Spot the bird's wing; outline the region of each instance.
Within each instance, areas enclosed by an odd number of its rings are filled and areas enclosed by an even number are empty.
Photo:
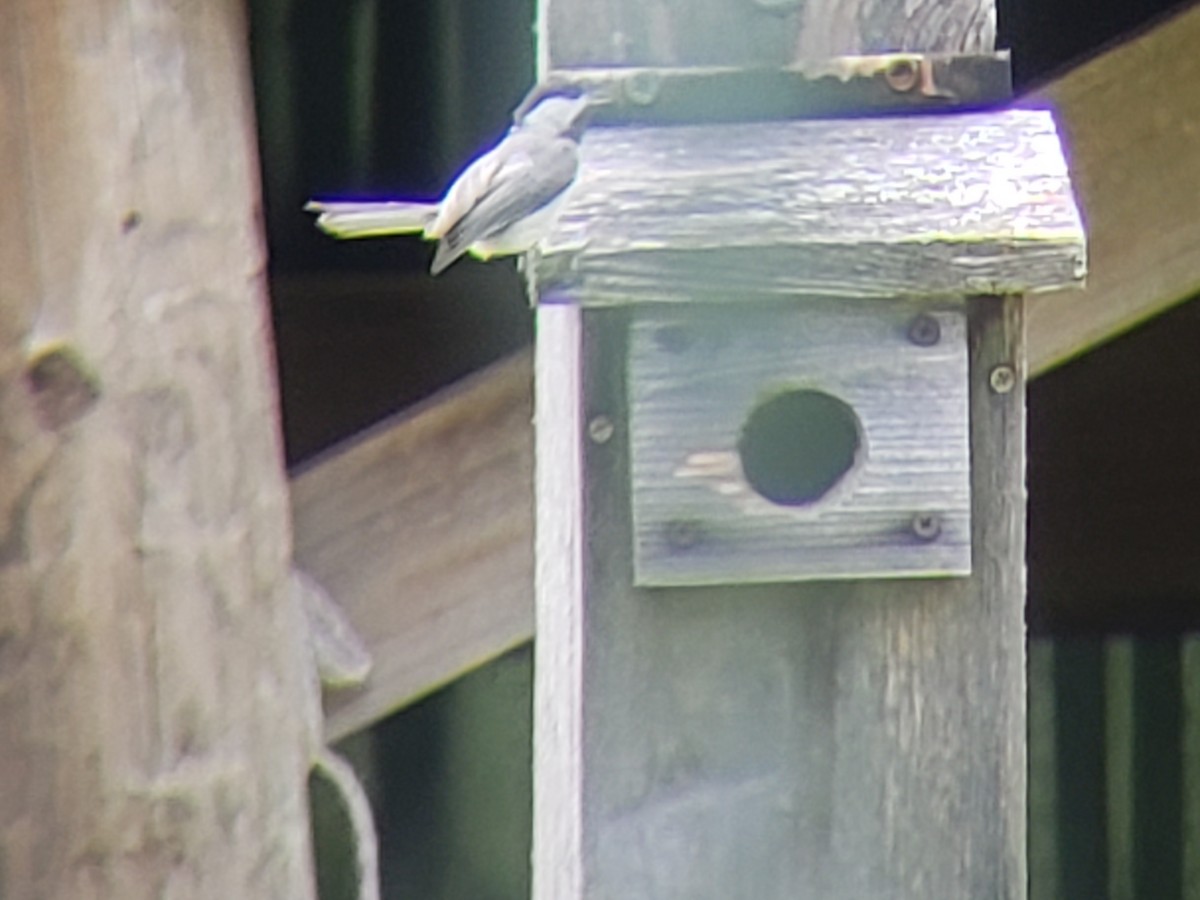
[[[495,148],[474,160],[453,182],[440,203],[436,215],[425,230],[426,237],[433,239],[442,237],[461,220],[490,189],[497,174],[501,168],[506,149],[503,142]]]
[[[311,201],[305,205],[305,211],[319,213],[315,224],[325,232],[339,238],[357,238],[423,232],[436,216],[438,204],[403,201]]]
[[[529,135],[529,140],[513,145],[492,177],[489,189],[479,197],[471,208],[448,228],[439,243],[431,269],[435,275],[447,267],[470,248],[475,242],[492,236],[544,206],[569,188],[578,170],[578,145],[571,139]]]

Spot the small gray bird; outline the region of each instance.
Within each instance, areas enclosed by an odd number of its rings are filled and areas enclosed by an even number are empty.
[[[590,104],[587,97],[548,94],[524,112],[518,112],[515,123],[500,143],[471,163],[451,185],[440,202],[384,201],[310,201],[304,209],[318,213],[317,226],[338,239],[421,233],[425,239],[439,241],[430,271],[438,275],[466,252],[485,260],[492,256],[525,253],[552,230],[578,169],[578,145]]]

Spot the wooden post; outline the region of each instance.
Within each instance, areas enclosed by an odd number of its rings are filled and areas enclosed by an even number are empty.
[[[0,42],[0,170],[6,173],[6,202],[0,206],[0,756],[0,896],[18,898],[312,898],[306,789],[316,684],[305,649],[303,615],[288,593],[290,537],[266,301],[243,4],[237,0],[202,3],[14,0],[6,5]]]
[[[531,270],[539,300],[535,414],[537,475],[534,896],[540,900],[595,898],[801,898],[1024,897],[1026,892],[1024,598],[1024,354],[1021,292],[1079,284],[1083,241],[1052,126],[1006,113],[960,120],[874,121],[598,130],[585,137],[580,182],[559,228]],[[744,402],[744,380],[768,395],[781,384],[828,385],[831,374],[861,394],[862,443],[850,467],[861,485],[813,502],[773,507],[749,489],[738,429],[703,418]],[[656,19],[641,5],[544,0],[541,15],[545,77],[571,79],[571,64],[687,65],[714,61],[702,48],[740,47],[720,62],[745,65],[754,45],[735,34],[745,18],[769,14],[751,4],[693,3],[680,21]],[[874,348],[855,343],[835,326],[797,337],[774,378],[745,335],[750,318],[778,316],[781,329],[819,309],[890,320],[898,297],[928,303],[946,344],[962,340],[963,366],[944,354],[909,369],[900,326],[879,327]],[[963,488],[970,496],[961,517],[911,519],[912,530],[879,524],[894,489],[901,495],[932,471],[948,466],[922,403],[947,403],[942,392],[914,390],[929,365],[960,372]],[[884,12],[861,12],[856,35],[825,43],[826,54],[877,49],[990,49],[990,3],[909,4],[910,21],[866,21]],[[661,331],[666,355],[706,354],[709,364],[661,362],[675,390],[698,372],[694,409],[665,410],[661,384],[646,384],[640,333],[673,315],[702,342]],[[900,425],[887,419],[888,401],[915,409],[917,426],[896,457],[908,473],[861,504],[863,475]],[[807,24],[833,5],[767,3],[791,46],[814,50]],[[645,500],[648,485],[694,516],[683,529],[646,530],[662,506]],[[848,354],[880,359],[875,373],[847,378],[840,369]],[[682,427],[699,436],[693,450],[658,462]],[[840,537],[827,530],[860,512],[864,519]],[[917,27],[935,7],[944,17],[933,33]],[[678,559],[663,565],[654,533]],[[957,486],[934,487],[952,506]],[[953,551],[959,522],[967,558]],[[937,305],[957,296],[957,313]],[[943,557],[923,556],[944,541]],[[945,156],[919,161],[934,146]]]

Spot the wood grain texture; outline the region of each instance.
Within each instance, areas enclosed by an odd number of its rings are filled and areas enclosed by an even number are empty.
[[[1200,93],[1190,87],[1200,81],[1200,7],[1194,6],[1157,27],[1067,73],[1024,102],[1053,108],[1067,145],[1073,183],[1088,225],[1091,263],[1085,292],[1054,293],[1030,299],[1030,363],[1037,374],[1116,336],[1170,306],[1193,296],[1200,288],[1200,223],[1195,204],[1200,194],[1200,156],[1196,148],[1200,127]]]
[[[1198,58],[1200,10],[1188,10],[1132,42],[1111,50],[1045,87],[1038,96],[1053,99],[1060,130],[1069,138],[1068,157],[1081,207],[1087,214],[1090,247],[1088,289],[1035,296],[1028,300],[1030,364],[1035,375],[1120,333],[1137,322],[1190,295],[1200,280],[1196,255],[1190,251],[1200,240],[1188,237],[1195,225],[1189,198],[1200,191],[1187,188],[1199,174],[1189,136],[1190,122],[1200,121],[1200,111],[1192,108],[1200,94],[1172,87],[1197,80],[1188,75]],[[532,638],[532,516],[524,513],[533,499],[509,507],[506,538],[523,561],[513,566],[510,582],[495,582],[501,589],[482,588],[485,600],[442,585],[456,585],[461,573],[452,561],[430,565],[422,595],[440,599],[441,609],[428,620],[471,620],[478,601],[507,606],[490,612],[497,621],[522,623],[516,630],[479,631],[474,653],[480,659],[492,658],[514,643]],[[365,692],[382,694],[355,701],[362,714],[339,720],[339,733],[362,726],[444,682],[460,669],[458,663],[432,668],[430,681],[404,676],[394,684],[378,676]],[[532,485],[532,451],[505,456],[494,476],[498,481]],[[384,590],[359,600],[352,589],[336,594],[341,603],[362,608],[356,620],[371,623],[380,617],[367,608],[379,604],[405,603]],[[520,386],[510,401],[531,409],[529,359],[513,359],[515,383]],[[350,540],[339,543],[340,550],[355,558],[354,566],[390,569],[402,557],[378,553],[364,560]],[[506,419],[511,432],[494,439],[500,445],[523,441],[533,446],[528,422],[517,416]],[[0,254],[17,261],[29,257],[19,242],[21,231],[5,230],[14,239],[0,242]],[[446,527],[461,536],[471,534],[472,517],[448,509]],[[389,637],[362,632],[378,658]],[[386,583],[389,575],[362,571],[359,583]],[[368,507],[387,496],[370,491],[354,494]],[[318,491],[295,499],[297,520],[303,520],[310,497]],[[11,496],[22,482],[19,476],[0,483],[0,498],[8,486]],[[0,129],[0,147],[16,141],[15,130]],[[313,541],[304,553],[331,553],[327,565],[340,569],[331,551],[318,551]],[[432,647],[421,653],[430,659],[455,657]],[[451,647],[458,627],[441,632]],[[462,452],[426,447],[434,455]],[[374,514],[367,509],[353,514],[367,520]],[[4,271],[17,271],[15,262],[0,265]],[[1129,221],[1149,223],[1146,227],[1127,228]],[[438,398],[457,405],[459,397]],[[1131,158],[1148,164],[1126,165]]]
[[[527,639],[532,631],[532,458],[530,361],[518,354],[395,421],[389,421],[301,471],[292,481],[296,563],[330,592],[367,643],[375,665],[365,687],[332,694],[327,703],[327,732],[332,740],[363,727]]]
[[[1030,297],[1030,356],[1035,374],[1090,348],[1189,294],[1200,277],[1189,229],[1193,227],[1187,186],[1198,172],[1188,137],[1190,125],[1200,114],[1190,108],[1195,93],[1169,87],[1184,83],[1195,60],[1200,14],[1191,9],[1126,45],[1113,49],[1046,87],[1041,96],[1056,98],[1056,116],[1066,137],[1079,200],[1087,215],[1090,241],[1088,289]],[[532,634],[532,516],[523,512],[533,501],[510,506],[505,534],[522,560],[511,568],[527,581],[502,583],[502,589],[486,593],[490,602],[508,607],[491,611],[497,621],[523,623],[514,630],[499,627],[494,634],[476,633],[478,659],[489,659]],[[379,678],[365,692],[385,695],[356,700],[358,710],[375,712],[342,720],[339,731],[368,724],[376,717],[438,686],[460,669],[457,662],[445,668],[433,665],[431,682],[403,678],[395,685]],[[430,620],[472,621],[475,598],[456,589],[461,570],[451,561],[430,566],[423,595],[440,599],[440,612],[429,612]],[[501,482],[532,485],[532,450],[505,457],[494,477]],[[529,359],[513,360],[516,391],[510,401],[531,409]],[[342,603],[363,608],[356,621],[377,621],[378,615],[364,610],[375,603],[398,603],[389,592],[378,592],[373,600],[358,600],[352,590],[335,594]],[[343,541],[338,552],[354,555],[354,566],[390,568],[397,558],[391,555],[357,556],[352,541]],[[505,419],[513,432],[495,438],[497,445],[532,440],[527,421],[518,415]],[[449,510],[445,527],[457,534],[471,535],[472,516]],[[362,631],[378,658],[389,637],[376,638],[366,629]],[[356,495],[366,507],[386,499],[386,494],[368,491]],[[360,583],[386,583],[390,575],[362,572]],[[0,241],[0,251],[21,257],[20,244]],[[422,655],[455,659],[455,653],[430,648]],[[296,517],[304,517],[308,494],[297,502]],[[1130,166],[1122,160],[1146,158],[1151,153],[1150,164]],[[1135,99],[1125,96],[1126,85],[1142,85]],[[427,452],[440,456],[456,452],[430,445]],[[1127,221],[1161,223],[1127,230]],[[459,625],[442,632],[451,645]],[[9,131],[0,133],[0,142],[16,137]],[[1154,139],[1141,142],[1138,136],[1150,133]],[[370,509],[353,514],[370,519]],[[1138,141],[1137,151],[1129,150],[1130,141]]]
[[[582,90],[594,100],[589,120],[591,126],[644,124],[669,125],[796,119],[839,118],[987,109],[1010,101],[1012,91],[1009,51],[967,56],[916,53],[842,57],[779,68],[693,67],[673,68],[615,67],[556,70],[531,90],[513,116],[530,107],[549,90]],[[904,90],[895,89],[897,75],[912,78]]]
[[[16,898],[313,897],[306,783],[313,749],[308,714],[316,699],[301,613],[287,592],[291,549],[256,206],[258,191],[243,4],[229,0],[203,3],[15,0],[5,4],[0,39],[0,170],[6,173],[7,197],[0,214],[0,701],[0,896]],[[23,366],[56,345],[92,375],[91,407],[40,420]]]
[[[823,583],[712,588],[634,589],[628,543],[631,536],[627,431],[618,427],[609,442],[585,444],[581,485],[586,528],[582,583],[545,600],[559,625],[539,617],[539,643],[567,639],[561,623],[581,617],[587,631],[552,671],[537,669],[541,695],[559,702],[538,704],[541,736],[581,728],[581,748],[559,739],[539,749],[537,774],[581,767],[583,826],[581,891],[555,897],[755,898],[876,898],[1025,896],[1023,404],[1020,300],[973,302],[970,332],[975,573],[971,579]],[[623,422],[626,310],[584,310],[580,359],[584,380],[578,411],[606,411]],[[1019,382],[1010,394],[995,394],[987,376],[998,363],[1015,366]],[[541,682],[580,668],[581,697]],[[557,812],[546,805],[578,803],[565,791],[545,798],[537,813],[548,823]],[[573,565],[561,554],[539,561],[551,570]],[[569,865],[535,853],[535,866]]]
[[[540,639],[535,642],[534,743],[534,816],[532,894],[534,900],[564,900],[584,896],[583,688],[585,560],[588,554],[582,491],[582,434],[584,414],[580,381],[581,311],[573,305],[543,307],[538,311],[537,390],[537,455],[536,610]]]
[[[949,2],[934,0],[911,0],[902,4],[874,2],[870,0],[818,0],[802,4],[803,22],[796,41],[794,60],[817,60],[844,53],[872,53],[899,50],[957,53],[990,52],[995,45],[996,9],[993,0],[972,0]]]
[[[964,303],[807,299],[762,307],[645,307],[636,311],[629,354],[631,457],[635,579],[641,586],[970,573],[970,522],[966,329]],[[738,445],[754,409],[787,391],[818,391],[847,404],[857,420],[858,448],[848,472],[816,503],[781,506],[760,495],[747,479]],[[775,430],[791,438],[794,454],[806,446],[814,467],[824,455],[812,431],[834,432],[833,422],[814,413],[808,422],[779,423]],[[910,323],[922,313],[935,322],[941,336],[932,346],[916,346],[907,335]],[[913,532],[917,515],[936,516],[938,533],[925,540]],[[803,460],[780,460],[794,482],[803,475]],[[692,532],[685,547],[671,536],[684,522]]]
[[[1035,292],[1080,285],[1085,267],[1083,232],[1052,117],[1044,111],[1007,111],[955,115],[839,121],[781,121],[722,126],[595,128],[584,137],[580,176],[555,233],[546,241],[536,271],[540,285],[565,278],[586,305],[688,300],[731,302],[801,294],[887,298],[905,294],[954,296]],[[730,298],[728,285],[737,285],[737,298]]]
[[[798,60],[826,59],[830,56],[908,50],[959,52],[990,52],[995,42],[995,6],[991,0],[912,0],[904,4],[882,4],[868,0],[764,0],[752,3],[741,0],[693,0],[685,4],[631,0],[544,0],[540,5],[541,71],[584,66],[695,66],[700,65],[777,66]]]

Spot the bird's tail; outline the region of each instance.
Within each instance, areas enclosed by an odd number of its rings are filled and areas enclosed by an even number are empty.
[[[382,236],[423,232],[436,216],[438,204],[404,201],[310,201],[304,207],[306,211],[318,213],[317,227],[329,234],[339,238],[356,238]]]

